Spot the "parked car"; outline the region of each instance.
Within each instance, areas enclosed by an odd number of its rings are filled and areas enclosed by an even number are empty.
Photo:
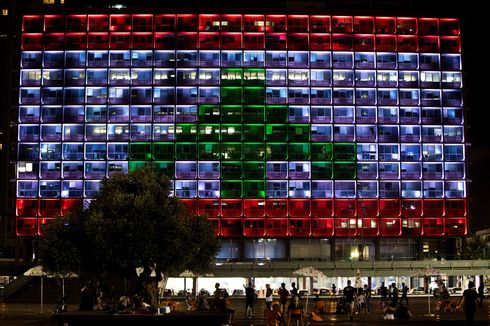
[[[241,296],[245,295],[244,290],[242,289],[234,289],[232,293],[233,296]]]
[[[318,289],[313,289],[313,295],[318,295],[316,294],[323,296],[331,295],[331,290],[327,288],[320,288]]]
[[[309,291],[307,290],[299,290],[298,293],[300,297],[309,295]]]

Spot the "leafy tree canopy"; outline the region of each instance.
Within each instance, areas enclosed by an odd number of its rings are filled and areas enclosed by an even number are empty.
[[[41,263],[47,271],[61,274],[71,272],[87,275],[97,275],[103,273],[120,275],[127,279],[134,279],[136,267],[156,267],[157,272],[167,275],[177,274],[187,269],[199,274],[210,269],[213,258],[219,249],[219,244],[213,233],[212,224],[204,217],[191,216],[185,207],[177,198],[170,196],[171,184],[168,178],[159,174],[152,165],[148,164],[143,169],[125,174],[119,173],[103,181],[98,195],[87,209],[74,210],[65,218],[54,221],[45,228],[45,236],[41,241]]]

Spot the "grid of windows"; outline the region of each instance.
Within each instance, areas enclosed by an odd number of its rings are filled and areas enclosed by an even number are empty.
[[[17,234],[38,235],[42,224],[77,205],[90,202],[99,189],[100,180],[117,172],[132,171],[151,161],[172,179],[174,192],[192,211],[212,218],[218,236],[329,236],[458,235],[466,233],[466,195],[464,122],[459,23],[456,19],[294,15],[231,15],[159,14],[149,15],[24,15],[23,24],[18,115],[17,180]]]

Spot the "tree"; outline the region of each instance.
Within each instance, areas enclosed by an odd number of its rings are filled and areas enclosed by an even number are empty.
[[[147,284],[154,292],[158,278],[162,274],[166,277],[188,269],[197,273],[208,271],[219,248],[218,240],[213,236],[213,229],[207,218],[190,215],[186,208],[177,198],[170,196],[171,184],[168,178],[158,174],[153,165],[147,164],[143,169],[125,174],[119,173],[102,181],[99,193],[88,208],[72,211],[65,219],[61,219],[47,226],[45,236],[41,242],[41,263],[46,270],[57,273],[75,272],[81,275],[101,275],[105,273],[122,276],[133,284]],[[143,267],[145,271],[138,276],[135,270],[139,267]]]

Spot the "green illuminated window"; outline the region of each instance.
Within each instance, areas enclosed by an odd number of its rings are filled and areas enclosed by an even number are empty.
[[[355,144],[351,143],[334,143],[334,160],[337,161],[354,161],[356,156],[356,149]]]
[[[311,173],[312,180],[313,179],[331,179],[332,177],[332,170],[333,170],[332,166],[332,162],[312,162]]]
[[[288,128],[288,137],[289,141],[309,141],[310,139],[310,125],[306,124],[290,124]]]
[[[175,163],[172,161],[156,161],[153,163],[157,170],[158,171],[163,174],[170,178],[174,178],[175,170]]]
[[[283,124],[267,124],[266,127],[266,140],[269,141],[287,141],[287,129],[288,129],[287,125]]]
[[[221,100],[222,104],[242,104],[242,87],[221,87]]]
[[[134,143],[130,143],[130,156],[129,156],[131,160],[150,160],[152,159],[151,150],[151,143],[147,142],[143,143],[136,142]]]
[[[239,68],[226,68],[221,70],[221,84],[224,85],[241,85],[242,83],[243,69]]]
[[[197,140],[197,126],[194,124],[176,124],[175,135],[176,140],[179,141],[193,141]]]
[[[287,143],[267,143],[266,146],[266,159],[269,160],[287,160],[288,158],[288,147]]]
[[[288,120],[288,116],[289,112],[287,106],[279,105],[268,105],[266,108],[266,121],[269,123],[286,123]]]
[[[221,175],[222,179],[240,179],[242,176],[242,163],[240,162],[221,162]]]
[[[226,160],[241,160],[242,158],[242,143],[222,143],[221,146],[221,159]]]
[[[290,143],[288,144],[289,150],[289,160],[309,160],[310,158],[310,144],[308,143]]]
[[[197,144],[195,143],[176,143],[175,146],[175,158],[178,160],[193,160],[197,159]]]
[[[240,124],[222,124],[221,127],[221,140],[224,141],[241,141],[242,139],[242,125]]]
[[[329,161],[333,159],[333,144],[331,143],[311,143],[311,159],[314,161]]]
[[[244,143],[243,148],[243,156],[245,160],[263,160],[265,156],[265,144],[263,143]]]
[[[244,106],[243,113],[243,121],[246,123],[263,123],[265,119],[264,112],[265,112],[265,108],[264,106],[256,105],[247,105],[249,106]]]
[[[219,141],[220,139],[220,125],[218,124],[200,124],[198,128],[198,133],[199,141]]]
[[[173,160],[174,158],[174,143],[153,143],[153,158],[156,160]]]
[[[263,124],[245,124],[243,127],[243,134],[244,140],[249,141],[264,141],[264,130],[265,128]]]
[[[245,161],[243,164],[243,175],[244,179],[263,179],[265,174],[265,163],[263,162]]]
[[[337,179],[355,179],[356,177],[356,164],[353,162],[335,162],[334,165],[334,178]]]
[[[201,105],[200,104],[198,113],[199,121],[202,122],[212,123],[213,122],[220,122],[220,109],[219,105]]]
[[[223,105],[221,108],[221,121],[224,123],[240,123],[242,120],[242,107],[239,105]]]
[[[198,151],[199,159],[202,160],[219,160],[220,158],[220,144],[218,143],[199,143],[198,146]]]
[[[265,88],[263,87],[244,87],[243,92],[243,102],[246,104],[264,104],[265,102]]]
[[[145,165],[148,162],[142,161],[130,161],[129,164],[129,171],[133,171],[143,169]]]
[[[243,183],[243,196],[246,198],[265,198],[265,183],[264,181],[256,180],[245,180]]]
[[[221,197],[226,198],[240,198],[242,195],[242,182],[239,180],[225,180],[221,181]]]

